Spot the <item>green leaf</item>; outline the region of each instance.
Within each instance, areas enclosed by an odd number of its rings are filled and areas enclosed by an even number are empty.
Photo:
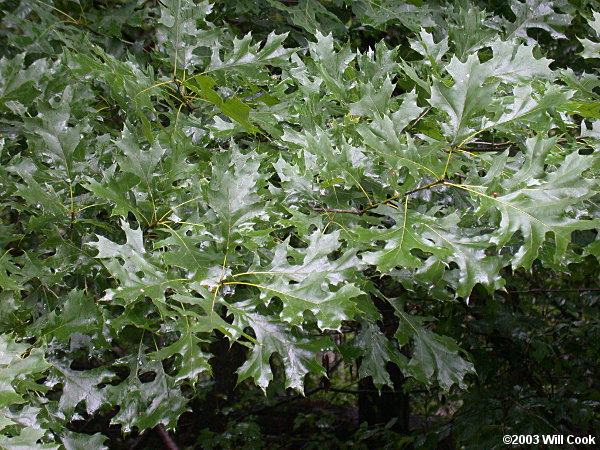
[[[470,55],[475,54],[482,48],[488,45],[497,34],[493,29],[497,29],[497,25],[493,22],[498,18],[492,17],[481,7],[471,2],[464,2],[454,2],[453,8],[448,8],[448,17],[445,22],[447,24],[449,40],[452,44],[454,48],[454,56],[462,60],[466,58]]]
[[[445,162],[437,158],[430,145],[418,146],[414,139],[407,134],[403,135],[402,131],[410,121],[417,116],[420,109],[404,109],[405,102],[393,117],[386,116],[376,119],[368,126],[360,124],[358,131],[367,146],[375,152],[374,157],[383,157],[390,169],[397,170],[407,169],[415,181],[425,176],[437,179],[442,176]]]
[[[515,86],[513,90],[513,100],[512,104],[503,105],[500,115],[486,121],[483,126],[483,129],[500,126],[525,118],[530,119],[538,119],[540,114],[551,108],[559,107],[569,100],[573,93],[572,91],[565,91],[558,86],[550,86],[547,91],[542,94],[536,94],[530,85],[524,85],[522,86]]]
[[[434,378],[444,390],[448,391],[455,384],[460,387],[466,387],[465,376],[476,373],[473,364],[461,357],[459,353],[460,349],[454,340],[446,336],[440,335],[422,326],[423,318],[411,315],[395,307],[395,313],[401,320],[395,336],[401,344],[407,343],[408,339],[413,339],[414,351],[408,365],[409,373],[423,383],[430,383]]]
[[[98,310],[98,307],[92,298],[87,296],[81,291],[73,291],[68,294],[60,315],[55,312],[51,313],[45,322],[38,325],[46,336],[54,337],[63,342],[68,341],[73,333],[77,333],[91,335],[98,333],[100,329],[100,321],[101,317]]]
[[[515,21],[507,25],[506,31],[509,36],[517,36],[527,40],[531,40],[527,34],[528,29],[533,28],[540,28],[550,33],[554,39],[567,38],[560,30],[571,23],[571,16],[568,14],[558,13],[554,10],[556,6],[561,6],[565,2],[559,1],[533,0],[526,0],[523,2],[519,0],[511,0],[511,9],[516,17]]]
[[[468,298],[474,286],[479,283],[485,287],[491,293],[498,289],[502,289],[505,283],[499,272],[503,265],[502,260],[497,256],[486,256],[486,250],[489,246],[490,237],[476,229],[464,230],[458,227],[459,217],[455,214],[449,214],[435,224],[425,224],[424,237],[434,242],[436,246],[440,247],[448,252],[448,256],[439,260],[443,262],[448,261],[456,263],[459,269],[458,274],[458,284],[456,288],[457,295],[464,298]]]
[[[367,158],[362,148],[356,147],[345,141],[341,142],[338,148],[332,141],[327,132],[317,127],[314,133],[304,132],[304,135],[297,136],[297,142],[308,152],[319,157],[320,162],[328,167],[330,173],[339,174],[344,177],[346,185],[357,187],[367,199],[367,201],[371,201],[363,185],[365,177],[363,175],[367,167],[371,166],[371,161]],[[291,136],[290,132],[287,136]]]
[[[3,291],[10,291],[8,290],[18,291],[24,288],[16,276],[20,273],[19,268],[11,261],[11,257],[6,253],[0,257],[0,287],[2,287]]]
[[[183,226],[177,230],[170,226],[167,229],[169,237],[157,243],[157,246],[168,246],[169,251],[164,253],[164,262],[170,266],[184,269],[186,278],[191,281],[196,281],[209,288],[216,288],[223,273],[223,255],[219,253],[206,251],[202,247],[209,242],[207,237],[202,232],[198,230],[198,226],[190,225]]]
[[[1,110],[9,109],[12,101],[15,106],[21,105],[23,107],[31,102],[38,96],[40,91],[44,86],[41,80],[46,77],[48,69],[48,62],[45,58],[37,59],[25,69],[23,66],[26,55],[25,53],[21,53],[10,59],[3,56],[0,60],[0,97],[3,101],[0,105]]]
[[[585,118],[589,118],[600,119],[600,103],[596,102],[581,102],[573,101],[565,104],[560,108],[562,111],[566,111],[570,114],[574,115],[575,114]]]
[[[67,87],[61,94],[61,101],[55,106],[41,106],[37,117],[24,120],[26,131],[32,135],[29,142],[39,144],[37,151],[46,156],[55,164],[64,167],[67,181],[74,182],[74,166],[76,157],[75,153],[82,139],[86,123],[81,122],[71,127],[67,125],[71,115],[69,105],[73,98],[74,93],[72,87]]]
[[[370,82],[361,87],[360,100],[349,105],[351,114],[359,116],[367,116],[372,117],[385,114],[388,110],[389,103],[394,87],[389,78],[386,78],[381,86],[376,88]]]
[[[391,0],[364,1],[352,1],[352,7],[353,11],[362,23],[378,28],[384,28],[383,25],[392,22],[399,22],[408,29],[416,31],[421,27],[427,27],[435,25],[430,14],[435,11],[435,7],[422,6],[417,6],[406,1],[399,2]]]
[[[370,376],[377,387],[399,383],[387,369],[396,365],[406,378],[403,390],[412,399],[424,387],[448,391],[432,403],[444,426],[431,422],[426,433],[395,441],[394,424],[359,431],[357,439],[435,448],[450,434],[459,448],[491,448],[499,427],[509,434],[554,433],[551,418],[562,431],[589,429],[594,418],[587,369],[594,366],[593,351],[574,344],[596,336],[595,291],[599,248],[598,148],[600,129],[597,69],[600,17],[589,0],[513,0],[506,2],[363,0],[235,1],[176,0],[112,2],[108,1],[3,1],[0,40],[0,438],[1,448],[103,448],[135,443],[119,434],[144,433],[162,424],[184,439],[184,411],[228,418],[224,440],[209,430],[201,431],[195,446],[257,447],[254,424],[233,411],[248,402],[270,403],[288,388],[309,393],[321,386],[323,400],[358,378]],[[223,339],[243,347],[229,368],[241,381],[234,393],[213,376],[223,355]],[[96,432],[110,425],[110,441]],[[551,397],[541,392],[555,378]]]
[[[344,73],[349,64],[354,60],[356,56],[347,45],[342,47],[339,51],[335,50],[333,36],[330,34],[326,36],[317,31],[315,37],[317,42],[308,44],[311,56],[318,70],[318,74],[323,80],[315,80],[319,85],[323,82],[336,98],[340,100],[346,100],[349,96],[343,80]]]
[[[249,131],[254,133],[258,131],[249,121],[250,107],[235,96],[223,100],[219,94],[213,88],[217,84],[211,77],[204,75],[197,75],[183,84],[190,89],[203,99],[213,104],[224,114],[244,126]]]
[[[106,402],[107,394],[106,390],[99,387],[99,385],[109,382],[115,375],[103,368],[79,371],[73,370],[67,367],[56,364],[53,365],[59,374],[59,382],[63,384],[62,393],[58,406],[59,410],[69,417],[73,416],[75,409],[81,402],[85,402],[85,409],[88,414],[94,414]]]
[[[98,241],[87,244],[97,249],[98,253],[95,257],[100,259],[110,274],[120,283],[116,289],[107,289],[103,300],[115,300],[122,299],[126,305],[143,297],[147,296],[159,302],[164,301],[164,291],[170,287],[177,287],[182,281],[173,277],[169,278],[169,273],[165,273],[158,260],[152,255],[148,255],[144,247],[142,229],[132,229],[125,221],[121,219],[121,227],[125,233],[127,239],[125,244],[117,244],[101,236],[97,236]]]
[[[490,44],[493,52],[493,58],[486,63],[493,67],[492,71],[494,77],[500,78],[503,82],[516,83],[523,81],[528,81],[534,78],[551,78],[555,75],[549,67],[551,60],[544,58],[536,59],[533,55],[533,46],[520,45],[515,41],[508,41],[496,40]]]
[[[143,183],[148,192],[151,192],[154,184],[155,171],[166,150],[155,140],[148,150],[142,150],[142,146],[139,142],[134,133],[126,126],[123,130],[121,137],[115,143],[118,149],[122,151],[124,157],[118,157],[117,160],[122,171],[136,175]]]
[[[357,334],[354,344],[360,351],[362,356],[358,374],[361,378],[371,376],[375,387],[380,390],[383,385],[393,387],[393,384],[387,371],[386,366],[388,362],[392,362],[398,366],[403,372],[407,371],[408,358],[401,353],[394,342],[385,336],[376,325],[366,321],[361,321],[361,331]]]
[[[91,434],[76,433],[69,431],[64,431],[61,435],[61,441],[67,450],[84,450],[91,447],[98,450],[105,450],[109,448],[104,444],[108,438],[100,433]]]
[[[580,155],[576,152],[568,154],[563,163],[553,173],[544,174],[544,166],[548,152],[555,143],[556,139],[545,139],[539,136],[526,140],[527,151],[524,164],[508,178],[502,182],[502,187],[505,191],[500,195],[493,197],[474,188],[463,188],[478,196],[482,203],[483,210],[493,207],[501,212],[501,219],[498,230],[493,234],[491,242],[498,245],[505,245],[517,231],[524,236],[519,250],[513,257],[512,264],[513,268],[521,267],[530,268],[548,234],[553,233],[556,246],[554,258],[557,262],[564,255],[572,232],[576,230],[597,228],[597,220],[587,220],[583,218],[576,218],[569,214],[570,209],[592,195],[597,182],[584,176],[584,172],[591,168],[594,163],[593,156]]]
[[[262,204],[261,199],[257,192],[262,181],[262,176],[259,170],[260,162],[258,155],[254,152],[243,154],[235,144],[231,143],[232,148],[230,152],[218,154],[213,160],[212,175],[208,192],[208,203],[219,222],[215,226],[228,249],[242,228],[262,213]]]
[[[583,58],[600,58],[600,42],[596,41],[592,41],[586,38],[582,39],[578,38],[584,48],[583,52],[581,54]],[[596,12],[593,12],[594,20],[589,20],[588,23],[594,31],[596,38],[600,38],[600,13]]]
[[[50,444],[39,444],[38,441],[46,435],[46,431],[42,429],[30,427],[25,427],[20,430],[19,434],[11,437],[0,435],[0,447],[7,450],[38,450],[47,449],[58,450],[61,446]]]
[[[152,107],[151,95],[155,94],[154,90],[149,88],[155,85],[154,71],[138,63],[135,59],[131,57],[124,61],[117,58],[99,46],[87,43],[90,52],[76,53],[64,48],[65,57],[69,71],[78,76],[91,78],[104,83],[107,87],[107,95],[122,108],[132,113],[132,118],[137,115],[139,107]],[[81,48],[81,41],[76,48]]]
[[[252,44],[252,37],[250,33],[246,34],[242,39],[233,38],[233,48],[230,52],[226,52],[221,59],[219,44],[213,47],[210,63],[204,73],[226,70],[236,71],[247,76],[252,77],[257,69],[264,66],[288,66],[290,56],[294,53],[294,49],[286,49],[281,45],[287,37],[287,33],[281,34],[271,32],[262,46],[259,44]]]
[[[10,405],[27,402],[24,396],[28,390],[42,390],[43,386],[35,384],[35,380],[44,376],[43,373],[51,366],[44,358],[44,353],[42,349],[38,348],[32,348],[28,345],[15,342],[11,337],[5,334],[0,334],[0,409]]]
[[[269,0],[269,4],[279,10],[289,14],[291,22],[295,25],[302,28],[313,35],[323,30],[330,31],[334,29],[342,29],[343,25],[338,17],[322,5],[319,1],[311,0],[299,0],[296,5],[290,4],[283,4],[276,0]]]
[[[390,217],[394,222],[394,226],[377,228],[373,227],[369,229],[357,228],[354,231],[362,242],[369,242],[381,241],[386,242],[381,250],[364,252],[361,257],[364,263],[376,265],[380,273],[385,273],[397,267],[408,269],[416,269],[424,264],[424,259],[415,255],[414,249],[418,249],[426,254],[430,253],[435,255],[442,260],[449,256],[450,252],[443,247],[437,246],[430,240],[425,237],[427,230],[426,224],[434,224],[434,220],[429,220],[425,217],[408,208],[404,211],[385,206],[380,206],[372,211]]]
[[[138,186],[138,181],[135,177],[127,176],[115,177],[116,164],[106,170],[101,179],[88,178],[84,186],[88,190],[94,194],[99,199],[108,200],[114,205],[111,211],[111,216],[121,216],[125,217],[131,212],[137,218],[138,222],[147,221],[142,211],[138,208],[135,196],[131,195],[133,187]]]
[[[186,400],[179,389],[175,387],[175,382],[174,378],[166,374],[160,362],[148,362],[143,354],[139,353],[128,359],[126,366],[130,372],[128,377],[119,384],[105,387],[110,402],[120,407],[119,412],[112,418],[111,423],[122,425],[124,433],[129,433],[136,427],[141,430],[153,427],[161,423],[168,429],[174,428],[180,415],[188,409]],[[144,373],[154,377],[149,381],[142,381],[139,376]]]
[[[442,60],[449,48],[448,43],[448,37],[445,37],[438,42],[435,42],[433,34],[430,33],[423,29],[419,33],[419,41],[415,40],[411,41],[410,44],[411,48],[421,54],[424,58],[424,63],[433,67],[436,67]]]
[[[257,341],[244,364],[237,370],[239,382],[251,377],[258,386],[265,390],[273,379],[273,375],[270,365],[270,359],[273,354],[277,354],[283,361],[285,372],[285,387],[301,391],[304,387],[304,378],[309,372],[321,376],[325,375],[324,369],[318,362],[316,358],[317,353],[333,346],[329,339],[304,336],[280,321],[252,312],[252,303],[246,302],[237,304],[229,309],[235,316],[234,325],[241,329],[249,327],[253,330]]]
[[[198,48],[209,48],[217,43],[220,33],[206,18],[211,13],[213,6],[207,1],[197,2],[190,0],[166,0],[160,2],[160,17],[158,21],[157,38],[163,52],[173,58],[171,64],[176,70],[189,71],[192,66],[202,61],[196,53]]]
[[[175,384],[187,379],[192,382],[197,381],[201,374],[211,372],[211,368],[208,361],[210,356],[200,350],[199,343],[203,342],[188,329],[176,342],[152,354],[151,358],[158,360],[166,359],[176,354],[181,355],[180,367],[174,379]],[[217,324],[213,327],[216,328]]]
[[[485,83],[493,73],[490,65],[480,63],[477,55],[471,55],[464,64],[454,56],[446,68],[455,83],[449,87],[440,81],[434,81],[429,102],[434,107],[446,113],[449,117],[449,122],[443,124],[443,128],[448,137],[453,143],[474,131],[471,125],[472,118],[479,113],[490,104],[498,83],[494,82]],[[480,124],[477,128],[481,128]]]
[[[259,289],[260,294],[253,304],[263,303],[275,297],[279,298],[283,303],[280,319],[292,325],[303,324],[305,312],[309,312],[317,319],[317,326],[321,329],[339,329],[343,320],[352,320],[359,310],[354,299],[363,293],[354,284],[344,283],[347,276],[360,265],[354,250],[343,253],[336,260],[330,260],[329,255],[340,248],[339,231],[327,234],[316,231],[309,238],[309,244],[305,251],[295,252],[284,242],[276,247],[270,264],[265,266],[253,265],[248,272],[232,275],[233,280],[224,284],[235,286],[251,286]],[[289,264],[288,258],[298,259],[299,264]],[[238,281],[249,279],[252,281]]]
[[[33,207],[40,208],[47,214],[51,215],[63,220],[67,217],[68,209],[61,201],[59,197],[50,189],[46,189],[41,185],[28,173],[20,173],[21,176],[25,182],[25,184],[18,184],[15,194],[23,198],[27,203]]]

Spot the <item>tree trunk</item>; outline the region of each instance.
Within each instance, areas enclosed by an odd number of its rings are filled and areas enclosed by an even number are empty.
[[[236,371],[238,367],[242,365],[246,358],[247,348],[236,342],[232,344],[225,336],[221,335],[219,339],[210,344],[210,352],[214,355],[210,361],[212,369],[214,383],[211,390],[201,402],[197,400],[193,402],[193,411],[199,428],[208,428],[214,431],[224,431],[228,419],[220,412],[224,406],[234,405],[236,398],[236,392],[237,376]]]
[[[391,429],[403,434],[408,434],[410,410],[409,395],[403,392],[403,388],[405,379],[399,368],[395,364],[388,362],[386,367],[393,385],[393,390],[386,386],[382,388],[380,394],[376,389],[370,376],[359,381],[359,393],[358,397],[359,417],[360,422],[366,422],[370,426],[381,424],[386,425],[391,419],[397,419]],[[398,320],[394,313],[393,307],[386,301],[372,296],[373,303],[377,306],[382,316],[380,327],[387,338],[391,340],[398,326]]]
[[[396,365],[388,363],[387,369],[394,386],[393,390],[388,387],[383,387],[380,394],[376,389],[370,376],[359,381],[359,393],[358,397],[359,417],[360,422],[366,422],[369,426],[384,425],[393,419],[397,419],[391,429],[403,434],[408,434],[409,430],[409,422],[410,410],[409,395],[403,392],[404,377]]]

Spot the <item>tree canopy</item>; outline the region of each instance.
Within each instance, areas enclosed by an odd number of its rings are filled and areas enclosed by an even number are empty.
[[[198,411],[220,377],[217,360],[234,344],[242,358],[231,371],[238,389],[254,399],[303,396],[338,380],[370,379],[374,390],[396,389],[393,372],[400,369],[404,389],[436,394],[433,403],[416,398],[417,409],[439,408],[448,420],[428,434],[411,435],[405,442],[432,448],[449,435],[468,448],[500,448],[502,433],[592,432],[598,412],[597,348],[600,326],[598,310],[600,86],[600,9],[583,0],[526,0],[465,2],[380,0],[135,1],[2,1],[0,45],[0,200],[2,207],[0,273],[0,448],[122,448],[149,429],[181,431],[182,418]],[[214,436],[205,433],[199,442],[207,448]],[[322,361],[333,354],[336,371]],[[513,379],[493,380],[500,373]]]

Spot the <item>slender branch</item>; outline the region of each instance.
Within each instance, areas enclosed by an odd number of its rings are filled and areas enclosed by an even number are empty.
[[[406,127],[405,132],[413,128],[432,110],[432,107],[430,106],[424,110],[413,122]]]
[[[567,138],[559,138],[557,141],[557,143],[562,143],[567,142],[570,140]],[[590,136],[576,136],[572,138],[575,140],[582,140]]]
[[[317,207],[312,207],[311,205],[310,209],[314,211],[326,212],[333,213],[344,213],[351,214],[360,215],[364,212],[362,210],[350,209],[339,209],[333,208],[333,209]]]
[[[361,210],[361,215],[368,211],[378,206],[398,199],[412,194],[417,192],[423,190],[429,189],[436,186],[444,184],[446,178],[441,178],[436,181],[412,190],[399,193],[385,200],[371,205]]]
[[[308,397],[316,393],[325,389],[323,385],[319,385],[307,391],[305,391],[304,395],[300,394],[296,394],[292,396],[284,396],[281,400],[277,402],[272,405],[266,405],[259,408],[253,410],[245,411],[238,416],[237,417],[238,420],[247,416],[260,414],[267,410],[276,408],[280,406],[299,399]]]
[[[440,179],[427,185],[408,191],[403,193],[400,197],[410,195],[413,193],[433,187],[443,184],[446,181],[444,177]],[[386,200],[386,202],[388,201],[390,200]]]
[[[509,293],[535,293],[558,292],[591,292],[600,291],[600,287],[594,287],[590,288],[580,288],[558,289],[548,289],[540,288],[525,290],[519,290],[509,291]]]
[[[501,152],[505,150],[505,148],[488,147],[484,147],[474,148],[469,147],[469,148],[460,149],[468,152],[475,153],[490,153]]]
[[[475,146],[471,146],[458,149],[465,151],[473,153],[490,153],[503,152],[509,147],[515,144],[514,142],[510,141],[500,142],[476,141],[472,141],[468,143]]]
[[[93,34],[97,35],[98,36],[111,39],[115,39],[128,45],[135,45],[135,43],[122,38],[104,33],[94,29],[90,26],[86,24],[81,22],[76,22],[80,25],[86,29]]]
[[[65,23],[70,23],[81,26],[89,31],[95,35],[107,38],[116,39],[126,44],[130,45],[134,45],[136,43],[115,36],[109,35],[94,29],[88,24],[76,19],[60,9],[53,6],[52,5],[41,0],[37,0],[38,2],[43,4],[49,7],[53,10],[56,11],[64,16],[70,20],[63,22]]]
[[[148,437],[150,434],[151,428],[148,428],[137,437],[130,447],[129,450],[134,450],[138,448]]]
[[[409,195],[410,195],[419,191],[429,189],[436,186],[445,184],[446,178],[441,178],[433,182],[428,184],[424,186],[400,193],[396,194],[388,199],[372,204],[360,210],[356,209],[346,209],[326,208],[310,206],[309,207],[311,210],[316,211],[334,213],[344,213],[357,215],[361,215],[379,206]]]
[[[469,142],[470,145],[474,145],[477,147],[470,147],[463,149],[470,152],[486,153],[484,152],[499,152],[504,150],[508,146],[515,145],[516,143],[512,141],[499,142],[477,141],[473,141]],[[569,138],[559,138],[556,143],[562,143],[569,142]],[[580,140],[585,138],[585,136],[576,136],[572,138],[575,140]]]
[[[499,142],[476,141],[471,141],[470,144],[477,145],[479,145],[487,147],[493,147],[511,145],[515,144],[515,143],[511,141]]]
[[[363,393],[370,393],[379,394],[383,391],[376,389],[359,389],[353,390],[351,389],[333,388],[326,389],[331,392],[353,394],[357,395]],[[423,389],[417,389],[419,390],[414,390],[407,392],[410,394],[429,393],[429,390]],[[385,393],[399,394],[403,392],[392,390]]]
[[[179,446],[177,444],[173,439],[167,432],[162,424],[158,424],[155,428],[155,429],[163,442],[164,446],[165,449],[170,450],[179,450]]]

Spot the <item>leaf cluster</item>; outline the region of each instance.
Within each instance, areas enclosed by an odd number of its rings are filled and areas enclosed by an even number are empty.
[[[446,317],[407,307],[410,298],[431,298],[442,307],[469,306],[478,291],[490,296],[504,292],[512,273],[538,267],[566,274],[571,264],[598,258],[598,147],[600,141],[599,74],[555,66],[539,32],[560,41],[579,12],[559,1],[512,0],[509,14],[496,14],[466,3],[403,1],[198,2],[189,0],[107,2],[35,1],[5,2],[0,67],[0,187],[1,216],[0,295],[0,447],[75,448],[89,438],[101,449],[105,436],[73,433],[73,422],[101,415],[127,433],[162,426],[172,430],[211,377],[214,344],[223,340],[243,346],[245,360],[236,370],[238,384],[247,380],[266,391],[274,382],[302,393],[306,382],[329,375],[315,355],[334,350],[379,388],[391,384],[387,364],[394,363],[411,382],[446,391],[466,387],[476,377],[474,359],[442,325]],[[582,10],[591,20],[579,37],[584,63],[599,57],[599,13]],[[391,327],[374,298],[393,308]],[[333,337],[348,335],[343,347]]]

